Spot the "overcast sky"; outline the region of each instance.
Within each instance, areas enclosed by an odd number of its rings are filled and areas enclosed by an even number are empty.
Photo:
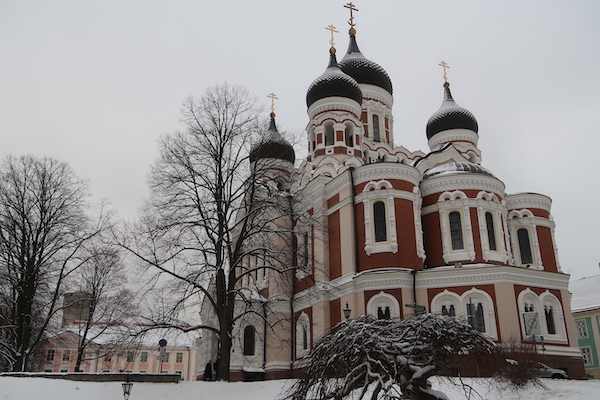
[[[124,218],[134,218],[148,192],[145,178],[157,153],[156,138],[182,128],[179,120],[182,101],[191,94],[199,98],[206,88],[225,81],[246,87],[264,103],[267,117],[270,91],[279,95],[276,111],[279,128],[302,135],[307,122],[305,95],[309,84],[324,71],[328,63],[329,33],[324,28],[331,23],[340,30],[335,42],[340,59],[347,47],[348,11],[339,0],[200,1],[186,0],[23,1],[0,0],[0,156],[29,154],[46,155],[67,162],[79,176],[90,181],[94,198],[108,198]],[[431,0],[409,1],[387,0],[355,0],[357,37],[362,54],[384,67],[394,83],[394,133],[396,145],[428,152],[424,125],[443,100],[441,60],[449,64],[448,76],[456,102],[474,113],[478,121],[483,164],[505,183],[507,193],[536,192],[551,196],[561,267],[575,279],[600,273],[600,232],[598,151],[600,146],[600,2],[596,0]]]

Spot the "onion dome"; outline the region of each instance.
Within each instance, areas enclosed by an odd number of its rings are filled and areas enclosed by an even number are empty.
[[[434,176],[451,175],[467,173],[471,173],[480,174],[492,177],[495,177],[490,171],[476,164],[468,162],[452,162],[444,164],[428,169],[423,176],[423,180],[434,177]]]
[[[453,99],[449,88],[450,84],[446,81],[444,84],[444,99],[441,106],[437,112],[432,115],[427,124],[426,131],[428,140],[430,139],[436,134],[443,131],[453,129],[466,129],[478,133],[478,124],[473,114],[468,110],[459,106]]]
[[[252,145],[249,156],[250,161],[254,162],[260,159],[271,158],[285,160],[294,163],[295,159],[295,153],[291,144],[278,132],[275,121],[275,115],[272,111],[269,128],[262,138]]]
[[[307,106],[309,107],[318,100],[329,97],[345,97],[356,101],[357,103],[362,104],[362,93],[356,80],[343,72],[338,65],[335,53],[335,48],[330,48],[330,60],[327,68],[323,74],[312,82],[308,89],[306,97]]]
[[[384,89],[392,95],[393,89],[391,79],[385,70],[378,64],[368,59],[361,53],[357,44],[355,35],[356,31],[353,27],[350,31],[350,41],[347,53],[339,64],[343,72],[349,75],[359,83],[364,84],[369,84],[377,86]]]

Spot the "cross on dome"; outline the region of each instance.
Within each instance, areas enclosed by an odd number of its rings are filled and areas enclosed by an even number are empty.
[[[271,108],[271,118],[274,118],[275,116],[274,110],[275,108],[275,102],[276,98],[278,100],[279,98],[273,92],[266,96],[271,99],[271,105],[270,110]]]
[[[348,22],[351,27],[354,27],[356,24],[355,25],[354,20],[353,11],[359,11],[354,5],[352,2],[345,4],[344,7],[349,9],[350,11],[350,18],[348,21]]]
[[[334,26],[330,24],[330,25],[325,28],[325,29],[330,31],[331,33],[331,38],[330,40],[331,48],[334,49],[335,42],[334,41],[334,33],[338,33],[338,32]]]
[[[444,73],[443,77],[446,83],[448,82],[447,78],[446,69],[451,67],[444,61],[443,61],[438,64],[438,65],[443,67]]]

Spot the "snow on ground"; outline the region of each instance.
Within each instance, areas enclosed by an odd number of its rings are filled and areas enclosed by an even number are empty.
[[[130,400],[237,400],[277,400],[288,381],[268,381],[251,383],[200,382],[162,383],[134,383],[131,394]],[[35,378],[21,378],[0,376],[0,400],[27,400],[31,399],[58,400],[123,400],[121,382],[79,382],[55,379]],[[518,391],[509,389],[499,390],[484,379],[464,379],[474,387],[480,395],[473,393],[470,399],[479,400],[593,399],[600,399],[600,380],[580,381],[556,380],[542,380],[547,389],[530,386]],[[469,398],[459,387],[451,386],[446,382],[432,379],[433,388],[446,392],[450,400],[460,400]]]

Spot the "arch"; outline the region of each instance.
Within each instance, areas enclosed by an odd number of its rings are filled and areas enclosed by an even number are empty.
[[[354,147],[354,125],[348,122],[346,123],[345,124],[345,140],[346,146],[350,147]]]
[[[540,295],[540,301],[542,308],[540,312],[543,316],[542,330],[545,329],[546,337],[551,340],[562,340],[566,339],[564,320],[564,316],[560,300],[554,295],[547,290]]]
[[[441,293],[437,294],[431,301],[431,312],[437,314],[456,316],[460,316],[460,308],[461,300],[459,295],[446,289]]]
[[[389,181],[385,180],[381,180],[379,181],[371,181],[364,186],[363,192],[368,192],[373,190],[388,189],[393,189],[392,185]]]
[[[256,345],[256,331],[253,325],[249,325],[244,328],[243,354],[249,356],[255,355]]]
[[[487,192],[483,191],[480,191],[475,198],[490,201],[492,201],[496,203],[498,203],[500,202],[498,196],[494,193]]]
[[[456,191],[449,192],[447,191],[441,194],[438,199],[438,202],[441,202],[449,200],[463,200],[468,198],[466,194],[460,190],[456,190]]]
[[[370,298],[367,303],[366,310],[367,314],[369,314],[380,319],[387,319],[400,318],[400,310],[399,303],[395,297],[382,291]]]
[[[330,146],[334,144],[335,138],[335,134],[333,124],[334,126],[333,122],[329,121],[324,124],[324,132],[325,146]]]
[[[493,301],[490,295],[486,292],[475,287],[461,295],[462,309],[464,310],[466,319],[468,323],[481,332],[490,337],[497,338],[496,327],[496,320]]]
[[[315,128],[313,127],[311,127],[309,135],[309,152],[314,152],[316,149],[316,141]]]
[[[534,218],[532,217],[534,217],[533,213],[529,210],[527,209],[524,209],[520,210],[514,210],[510,211],[508,215],[508,219]]]

